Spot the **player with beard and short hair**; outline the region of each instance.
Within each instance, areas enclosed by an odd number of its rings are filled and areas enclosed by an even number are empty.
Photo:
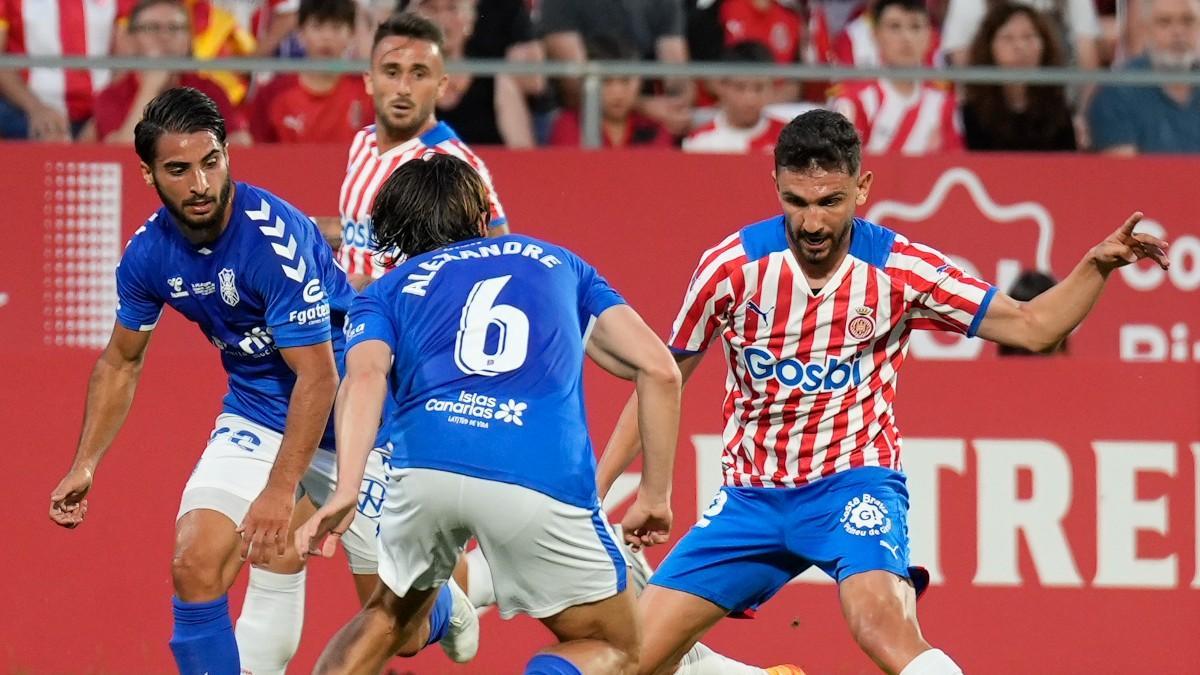
[[[687,648],[722,618],[766,602],[795,576],[815,565],[836,580],[845,621],[860,647],[884,672],[903,675],[951,675],[962,672],[946,654],[928,644],[917,621],[915,575],[909,566],[908,495],[901,460],[901,442],[891,406],[912,330],[949,331],[1040,352],[1051,350],[1087,316],[1114,270],[1147,258],[1166,269],[1165,241],[1133,230],[1143,215],[1136,213],[1088,253],[1059,285],[1022,304],[972,276],[941,253],[853,215],[867,200],[874,174],[861,170],[862,144],[851,122],[836,112],[817,110],[800,115],[785,127],[776,145],[773,177],[783,213],[742,228],[702,255],[668,341],[686,381],[717,338],[723,343],[727,366],[722,487],[694,526],[667,556],[638,602],[645,628],[640,673],[670,673]],[[625,409],[597,470],[602,495],[638,452],[636,397]],[[822,639],[812,630],[803,639]]]
[[[265,668],[240,658],[225,595],[247,559],[257,566],[274,564],[290,551],[290,523],[298,489],[314,497],[331,493],[336,480],[330,412],[339,381],[338,364],[345,341],[341,327],[354,293],[311,219],[266,190],[231,179],[224,121],[213,101],[195,89],[176,87],[150,101],[134,134],[144,180],[157,191],[163,206],[131,237],[116,271],[118,303],[113,333],[90,378],[83,425],[73,465],[51,494],[50,518],[69,529],[84,522],[94,473],[129,412],[151,336],[166,304],[194,323],[220,352],[229,388],[205,450],[184,489],[177,517],[172,565],[174,628],[170,643],[179,671],[185,675],[283,672],[290,650],[277,667]],[[465,596],[448,591],[438,597],[431,623],[417,632],[410,653],[440,638],[452,657],[469,658],[477,646],[478,625]],[[358,512],[343,536],[353,567],[357,555],[374,571],[376,523]],[[452,606],[459,598],[469,620],[454,622]],[[371,471],[382,486],[383,475]]]

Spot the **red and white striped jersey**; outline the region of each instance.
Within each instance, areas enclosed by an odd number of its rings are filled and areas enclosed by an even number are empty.
[[[682,149],[687,152],[706,153],[772,153],[785,123],[781,121],[762,115],[756,125],[747,129],[733,127],[728,122],[724,113],[720,111],[712,121],[693,132],[682,142]]]
[[[728,365],[724,403],[723,472],[725,485],[743,487],[796,487],[836,473],[868,465],[901,470],[901,440],[892,413],[897,374],[906,355],[910,332],[915,329],[951,331],[974,336],[996,289],[970,276],[942,254],[870,222],[854,219],[849,253],[824,288],[812,292],[789,244],[783,215],[744,228],[703,254],[671,333],[670,346],[676,353],[700,353],[720,335]]]
[[[898,92],[888,80],[882,79],[876,81],[847,83],[839,86],[831,107],[846,116],[857,128],[862,139],[864,153],[872,155],[899,154],[910,156],[930,154],[962,149],[962,142],[956,102],[953,92],[930,83],[923,83],[910,95],[906,96]]]
[[[102,57],[110,54],[117,21],[126,19],[134,4],[133,0],[0,0],[0,30],[6,33],[5,53],[35,56],[83,56]],[[110,82],[110,71],[101,69],[83,70],[67,70],[56,68],[34,68],[23,74],[29,89],[44,104],[65,114],[72,122],[82,122],[92,115],[93,96]]]
[[[491,176],[484,163],[458,137],[447,124],[440,122],[429,131],[381,154],[378,150],[376,134],[374,125],[367,126],[358,132],[350,147],[347,167],[339,198],[339,211],[343,226],[343,242],[339,254],[341,264],[349,274],[371,274],[373,278],[380,278],[387,269],[374,254],[371,221],[372,206],[380,186],[399,166],[411,160],[423,158],[432,153],[449,154],[467,162],[478,171],[488,189],[491,206],[491,228],[507,225],[507,218],[495,190]]]

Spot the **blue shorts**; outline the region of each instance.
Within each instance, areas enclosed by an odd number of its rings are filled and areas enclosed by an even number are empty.
[[[814,564],[840,583],[850,575],[880,569],[909,579],[908,496],[904,474],[875,466],[852,469],[799,488],[722,488],[700,519],[672,550],[648,583],[700,596],[735,614],[764,603],[793,578]]]

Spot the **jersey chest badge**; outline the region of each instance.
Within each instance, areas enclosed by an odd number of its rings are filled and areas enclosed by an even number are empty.
[[[859,307],[854,310],[854,315],[847,321],[847,332],[849,336],[857,340],[863,340],[873,335],[875,331],[875,321],[872,316],[873,310],[867,307]]]
[[[240,302],[240,297],[235,284],[235,277],[232,268],[223,268],[218,275],[220,286],[220,291],[221,299],[227,304],[231,306],[235,306]]]

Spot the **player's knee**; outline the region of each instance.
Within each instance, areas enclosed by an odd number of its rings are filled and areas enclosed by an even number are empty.
[[[906,617],[901,604],[885,599],[881,599],[866,606],[859,607],[847,615],[848,626],[854,638],[864,653],[877,663],[897,671],[896,664],[902,661],[915,645],[923,642],[914,620]]]
[[[199,602],[214,599],[221,596],[226,590],[220,565],[205,556],[190,549],[186,549],[176,553],[172,560],[172,576],[175,593],[182,600],[189,602]]]

